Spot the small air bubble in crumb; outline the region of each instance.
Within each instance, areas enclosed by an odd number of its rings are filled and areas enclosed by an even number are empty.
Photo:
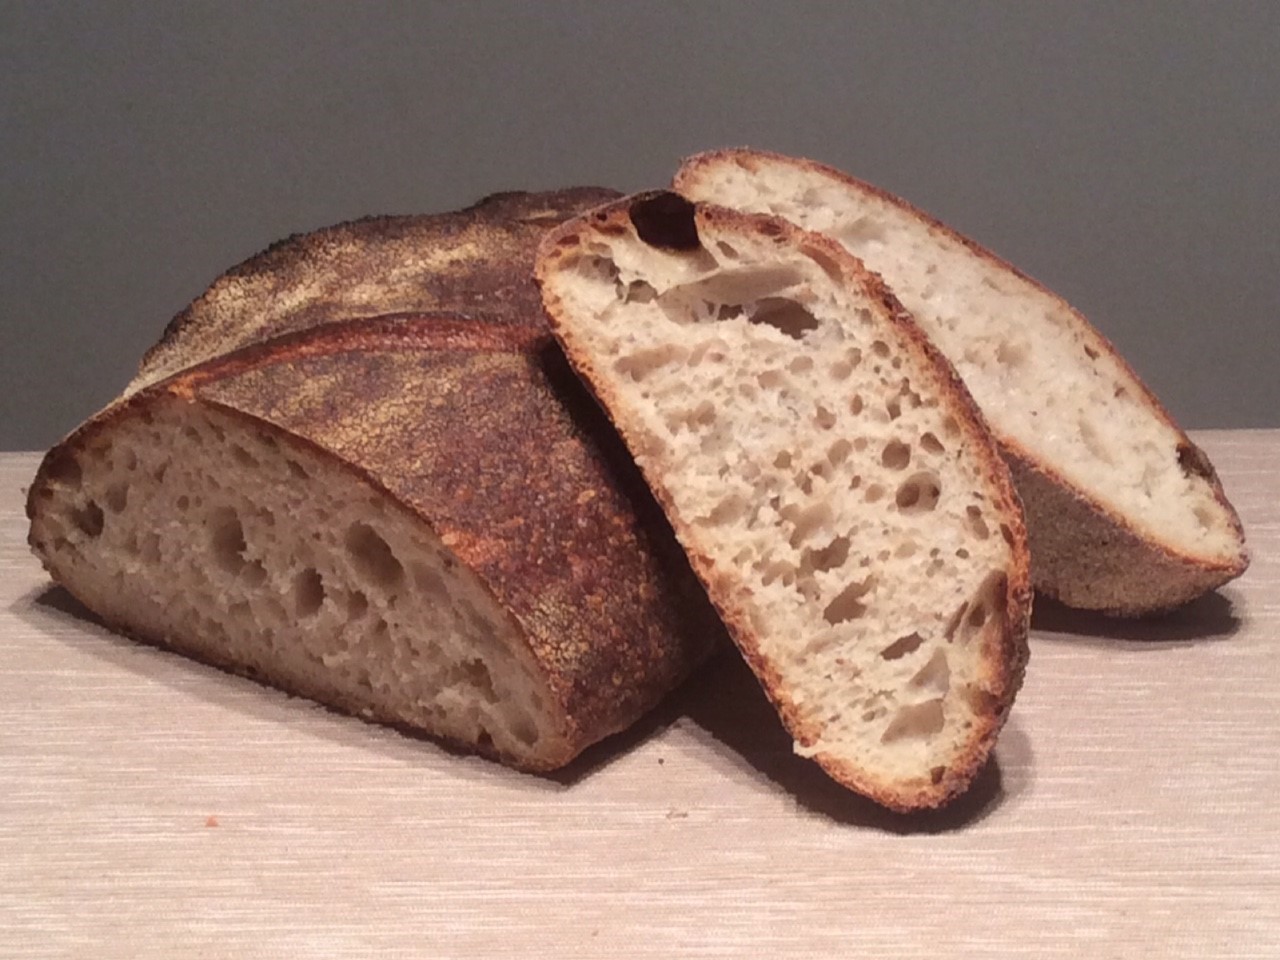
[[[209,815],[205,821],[205,828],[215,828],[219,826],[219,822],[216,815]]]

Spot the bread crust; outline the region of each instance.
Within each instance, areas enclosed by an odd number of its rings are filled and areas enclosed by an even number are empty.
[[[491,195],[462,210],[442,214],[368,217],[288,237],[224,273],[200,296],[168,323],[159,341],[147,351],[125,395],[187,367],[254,342],[330,322],[369,316],[444,311],[483,315],[489,323],[539,324],[542,310],[532,278],[533,257],[539,239],[548,228],[620,194],[606,188],[580,187],[548,192],[510,192]]]
[[[34,531],[50,480],[67,458],[83,454],[94,439],[159,402],[172,400],[212,406],[293,444],[305,445],[340,470],[354,474],[436,535],[483,584],[523,637],[552,694],[562,735],[552,751],[532,758],[499,757],[509,763],[542,771],[562,766],[590,744],[629,725],[688,675],[712,651],[722,631],[647,489],[606,421],[571,376],[544,329],[440,314],[404,315],[332,323],[258,343],[165,379],[102,411],[47,454],[27,496],[32,546],[54,578],[76,593]],[[182,649],[181,638],[141,637],[150,642]],[[316,695],[271,677],[258,677],[296,693]],[[242,664],[222,662],[215,665],[251,674]],[[329,701],[348,712],[368,705]]]
[[[968,748],[949,765],[941,781],[905,788],[829,754],[819,753],[814,758],[833,779],[891,809],[905,811],[941,807],[964,791],[985,763],[1022,682],[1029,653],[1027,640],[1032,594],[1026,532],[1013,483],[982,418],[963,383],[882,281],[829,237],[803,231],[781,218],[742,213],[706,204],[694,204],[697,234],[721,229],[754,233],[813,250],[848,283],[862,285],[882,309],[881,318],[896,328],[928,372],[968,440],[968,449],[980,462],[995,505],[1006,522],[1003,530],[1012,550],[1001,627],[989,649],[984,680],[991,697],[983,722],[975,725]],[[796,742],[808,745],[818,741],[819,730],[805,720],[782,675],[761,653],[760,639],[751,623],[741,595],[746,590],[715,567],[695,528],[680,521],[664,477],[639,458],[641,469],[731,636]],[[573,256],[596,235],[611,237],[632,232],[630,210],[667,194],[653,190],[600,207],[549,232],[540,246],[536,274],[552,329],[572,365],[609,414],[616,428],[633,451],[641,445],[637,427],[614,413],[620,407],[618,394],[585,351],[577,349],[565,332],[567,312],[550,279],[562,261]]]
[[[1189,554],[1138,529],[1130,520],[1066,478],[1054,465],[1037,457],[1015,438],[992,426],[1021,495],[1032,544],[1033,581],[1037,590],[1066,604],[1122,616],[1138,616],[1170,610],[1241,575],[1250,564],[1240,520],[1203,453],[1196,455],[1192,469],[1207,480],[1215,499],[1226,512],[1240,548],[1231,560]],[[1053,300],[1066,312],[1077,335],[1099,354],[1111,358],[1128,381],[1127,387],[1152,416],[1176,433],[1180,450],[1199,451],[1112,343],[1061,297],[1004,259],[896,195],[823,163],[750,148],[727,148],[700,153],[685,159],[672,181],[676,191],[695,183],[705,168],[728,163],[744,164],[748,169],[763,160],[815,173],[897,207],[924,225],[930,233],[960,243],[975,257],[1024,281]]]

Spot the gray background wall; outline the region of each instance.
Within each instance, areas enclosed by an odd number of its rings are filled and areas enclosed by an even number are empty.
[[[631,190],[664,183],[681,155],[712,146],[744,143],[820,158],[899,192],[999,251],[1085,310],[1188,426],[1279,426],[1280,291],[1280,2],[607,3],[603,2],[340,3],[0,2],[0,449],[45,447],[115,393],[167,319],[224,269],[284,235],[368,213],[455,208],[491,191],[596,182]]]

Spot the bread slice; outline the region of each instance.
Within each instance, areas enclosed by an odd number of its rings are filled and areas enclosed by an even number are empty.
[[[683,679],[721,636],[719,624],[626,452],[542,329],[438,315],[331,323],[216,358],[136,392],[86,423],[47,454],[29,492],[30,544],[55,579],[111,627],[365,718],[411,728],[526,769],[547,770],[566,764],[586,746],[628,725]]]
[[[1001,445],[1025,507],[1031,546],[1034,583],[1042,592],[1072,606],[1131,616],[1173,608],[1240,575],[1248,565],[1242,528],[1207,457],[1188,438],[1108,341],[1067,303],[979,245],[890,194],[818,163],[740,148],[710,152],[688,159],[675,178],[676,188],[693,198],[784,217],[804,228],[829,234],[881,276],[962,376]]]
[[[616,191],[592,186],[545,192],[511,192],[492,195],[463,210],[424,215],[370,217],[287,238],[226,272],[168,324],[160,341],[148,351],[125,395],[195,364],[246,345],[329,322],[369,316],[444,311],[481,314],[490,322],[540,325],[542,309],[532,277],[533,257],[543,233],[566,219],[619,196]]]
[[[834,242],[781,221],[691,203],[670,192],[634,197],[596,210],[547,234],[539,253],[537,274],[554,333],[621,433],[735,640],[804,756],[813,757],[835,780],[897,810],[940,806],[965,788],[988,755],[1023,676],[1030,594],[1025,531],[1008,472],[962,384],[882,284]]]

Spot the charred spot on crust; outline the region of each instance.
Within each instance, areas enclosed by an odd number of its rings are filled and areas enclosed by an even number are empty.
[[[629,217],[640,239],[651,246],[680,251],[694,250],[701,246],[696,227],[694,204],[678,194],[668,191],[662,191],[641,196],[630,204]]]
[[[1189,442],[1179,444],[1177,451],[1178,464],[1187,476],[1198,476],[1211,482],[1217,478],[1214,469],[1206,454],[1197,446]]]

